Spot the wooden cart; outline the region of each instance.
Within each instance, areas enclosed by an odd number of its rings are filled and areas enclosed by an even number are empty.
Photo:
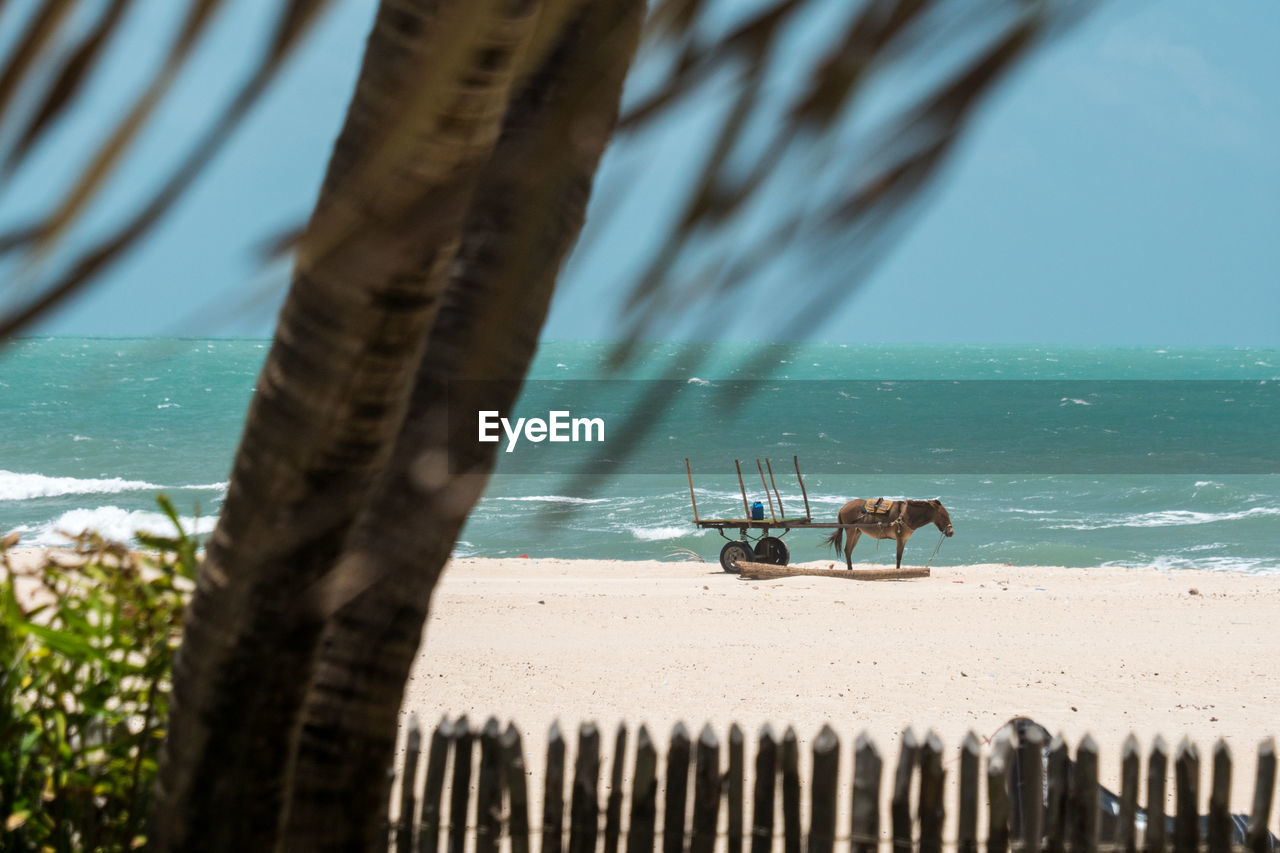
[[[837,522],[813,522],[807,494],[797,457],[792,457],[804,505],[804,515],[787,517],[769,458],[756,460],[767,502],[767,518],[752,518],[751,507],[746,491],[739,460],[734,460],[740,486],[745,518],[703,518],[699,517],[689,458],[685,459],[695,526],[701,529],[715,529],[727,542],[720,551],[720,563],[725,572],[738,572],[737,562],[755,562],[786,566],[791,554],[782,538],[794,529],[872,529],[884,526],[883,522],[863,522],[844,524]],[[736,540],[725,533],[729,530],[736,530],[739,536]]]

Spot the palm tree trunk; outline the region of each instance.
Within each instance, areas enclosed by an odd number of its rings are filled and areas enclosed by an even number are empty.
[[[269,850],[277,846],[287,765],[325,612],[310,591],[331,570],[400,429],[427,332],[436,316],[475,182],[499,135],[514,76],[503,57],[519,52],[532,33],[535,12],[527,2],[385,0],[377,16],[352,104],[298,258],[290,291],[253,401],[218,526],[210,540],[174,672],[174,698],[154,811],[152,850]]]
[[[641,1],[587,3],[512,104],[499,143],[476,192],[455,274],[430,334],[407,417],[392,458],[355,527],[326,596],[330,613],[308,697],[290,792],[285,848],[312,850],[386,849],[381,823],[403,689],[419,643],[433,588],[493,465],[493,446],[476,443],[474,420],[447,418],[450,404],[466,411],[477,393],[491,406],[510,411],[532,358],[560,265],[581,229],[593,176],[616,119],[623,80],[638,38],[644,12]]]

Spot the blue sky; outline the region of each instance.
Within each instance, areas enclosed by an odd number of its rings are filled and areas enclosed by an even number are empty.
[[[1271,0],[1130,2],[1113,1],[1071,33],[1040,51],[990,98],[937,186],[892,250],[847,300],[806,327],[810,337],[834,340],[1081,344],[1280,345],[1280,54],[1280,5]],[[346,105],[375,0],[340,0],[236,138],[150,241],[103,279],[102,285],[43,325],[45,334],[269,336],[286,274],[257,266],[252,250],[259,240],[305,218]],[[713,91],[685,107],[686,119],[613,147],[602,169],[601,186],[617,185],[642,163],[644,180],[629,183],[617,218],[594,230],[568,269],[544,336],[606,338],[617,332],[623,272],[644,258],[671,202],[697,168],[698,118],[717,109]],[[81,235],[91,234],[120,219],[174,159],[247,68],[267,3],[234,0]],[[157,58],[177,19],[172,4],[136,3],[126,34],[84,106],[0,195],[0,227],[42,208],[72,178],[86,139],[113,120]],[[787,304],[788,282],[775,277],[738,302],[715,327],[725,337],[771,338],[769,319]],[[0,50],[6,47],[22,14],[36,4],[25,0],[0,13]],[[672,318],[669,334],[686,334],[691,324]],[[786,274],[801,281],[811,272],[797,266]]]

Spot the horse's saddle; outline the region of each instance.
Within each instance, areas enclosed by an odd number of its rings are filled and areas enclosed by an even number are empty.
[[[890,510],[894,502],[890,500],[882,498],[864,499],[864,514],[876,515],[887,514]]]

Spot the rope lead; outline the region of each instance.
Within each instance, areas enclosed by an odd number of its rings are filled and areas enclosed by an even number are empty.
[[[932,561],[939,552],[943,539],[945,539],[945,530],[940,536],[938,543],[935,548],[933,553],[926,564],[926,569],[930,568]]]

